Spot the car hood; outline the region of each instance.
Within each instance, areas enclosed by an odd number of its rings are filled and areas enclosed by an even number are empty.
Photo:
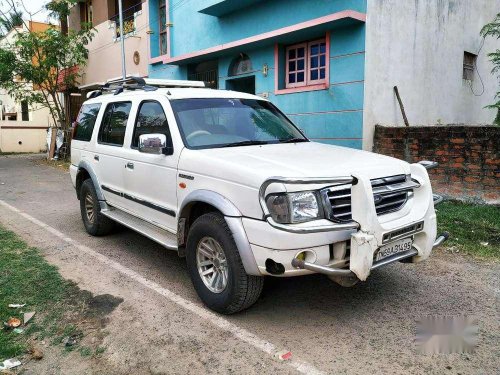
[[[268,178],[273,176],[288,177],[332,177],[357,175],[372,178],[411,173],[409,163],[390,157],[365,151],[313,142],[302,142],[289,144],[272,144],[256,146],[246,146],[197,150],[183,149],[179,166],[179,170],[184,172],[203,175],[226,180],[257,188]]]

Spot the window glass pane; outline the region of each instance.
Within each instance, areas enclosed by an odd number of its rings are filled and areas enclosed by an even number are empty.
[[[161,104],[157,102],[142,102],[135,124],[132,142],[132,147],[138,147],[139,136],[145,134],[150,134],[154,133],[165,134],[168,138],[170,135],[167,120]]]
[[[290,59],[294,59],[296,55],[295,51],[296,53],[296,50],[294,49],[290,49],[288,52],[288,58]]]
[[[315,70],[311,70],[310,75],[310,79],[313,80],[317,80],[318,78],[318,71],[316,68]]]
[[[317,56],[315,57],[311,57],[310,61],[311,63],[311,68],[317,68],[318,66],[318,58]]]
[[[289,74],[289,83],[295,83],[295,74],[293,73],[291,74]]]
[[[320,52],[322,53],[326,53],[326,42],[325,44],[324,42],[320,44]]]
[[[303,47],[301,47],[297,49],[297,56],[300,57],[304,57],[305,55],[305,48]]]
[[[325,70],[326,69],[322,68],[320,70],[320,79],[324,79],[325,77]]]
[[[168,54],[167,53],[167,35],[166,33],[162,33],[161,35],[160,33],[160,55]]]
[[[196,148],[222,147],[241,142],[255,141],[269,143],[277,143],[281,140],[286,140],[297,137],[303,138],[295,126],[270,103],[262,100],[229,98],[201,98],[199,99],[183,99],[171,100],[171,105],[186,146]]]
[[[123,144],[128,117],[131,107],[131,102],[122,102],[108,105],[106,109],[105,117],[99,133],[99,142],[122,146]]]
[[[301,60],[297,60],[297,70],[304,70],[305,60],[303,59],[299,59]]]
[[[160,8],[160,16],[159,14],[160,22],[160,32],[165,31],[166,27],[166,8],[164,7],[162,8]]]
[[[304,80],[304,72],[300,72],[298,73],[297,74],[297,82],[304,82],[305,78]]]
[[[95,123],[101,105],[99,102],[94,104],[87,104],[83,105],[76,121],[76,125],[77,127],[73,139],[77,140],[86,141],[90,141],[94,127]]]
[[[317,44],[313,44],[315,45],[311,45],[311,49],[310,51],[311,55],[318,55],[319,51],[319,45]]]
[[[288,65],[288,68],[290,72],[292,72],[296,70],[296,65],[295,61],[290,61]]]
[[[326,65],[326,56],[324,55],[320,55],[320,66],[323,67]]]

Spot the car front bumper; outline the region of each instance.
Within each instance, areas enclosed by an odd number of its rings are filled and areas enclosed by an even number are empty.
[[[412,262],[419,262],[428,258],[433,248],[447,239],[446,233],[438,237],[434,202],[439,198],[434,196],[426,169],[421,164],[411,164],[411,176],[421,185],[414,192],[411,201],[400,211],[387,215],[377,216],[370,179],[360,176],[352,175],[358,182],[352,186],[352,215],[354,224],[350,228],[345,226],[332,230],[322,230],[333,223],[326,220],[319,220],[310,225],[320,230],[309,230],[306,223],[301,224],[302,228],[290,230],[283,229],[266,221],[243,218],[242,222],[250,244],[259,271],[262,275],[293,276],[314,273],[334,274],[350,276],[354,275],[361,280],[366,280],[371,270],[396,261],[404,260]],[[391,242],[388,236],[394,233],[398,234],[398,238],[413,237],[413,246],[411,250],[374,262],[375,254],[380,247]],[[273,272],[270,262],[280,265],[279,272]],[[306,251],[306,259],[297,259],[297,255]],[[346,257],[345,247],[350,247],[350,255]],[[414,230],[404,232],[409,228]]]

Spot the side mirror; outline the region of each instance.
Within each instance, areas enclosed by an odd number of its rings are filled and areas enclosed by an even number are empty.
[[[139,143],[138,147],[140,152],[152,154],[156,154],[173,155],[173,149],[172,145],[168,143],[166,135],[157,133],[153,133],[151,134],[145,134],[139,136]]]

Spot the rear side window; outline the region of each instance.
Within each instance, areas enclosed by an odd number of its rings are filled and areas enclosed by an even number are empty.
[[[118,102],[108,104],[104,113],[102,122],[98,136],[98,142],[118,146],[122,146],[124,141],[126,127],[131,107],[131,102]]]
[[[163,134],[169,138],[170,134],[166,116],[160,103],[155,101],[146,101],[141,103],[138,113],[134,129],[131,147],[137,148],[140,135],[156,133]]]
[[[78,117],[76,121],[76,128],[75,133],[73,137],[74,140],[85,141],[90,141],[96,120],[98,113],[100,109],[101,105],[100,103],[96,103],[92,104],[83,104],[79,113]]]

